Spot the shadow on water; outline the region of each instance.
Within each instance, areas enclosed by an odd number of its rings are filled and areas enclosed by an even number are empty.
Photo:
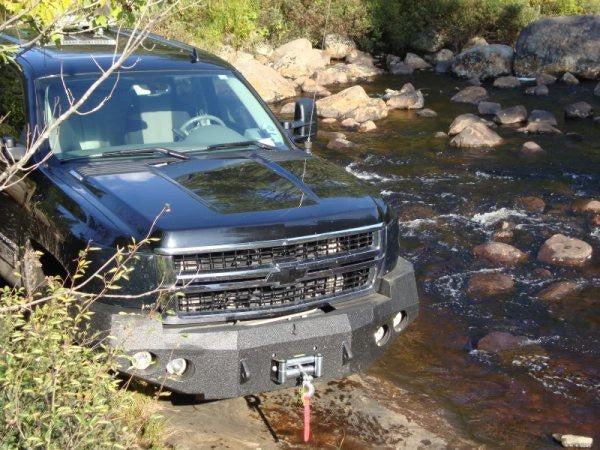
[[[424,92],[427,106],[439,114],[434,118],[421,118],[411,111],[392,111],[387,118],[377,122],[378,130],[368,134],[345,132],[350,140],[361,145],[356,149],[336,153],[319,146],[315,152],[346,166],[347,170],[375,185],[399,212],[404,253],[415,265],[421,297],[421,312],[418,321],[394,345],[391,351],[372,368],[371,373],[406,389],[424,392],[437,400],[473,438],[495,448],[555,448],[551,433],[574,433],[600,437],[600,228],[587,217],[572,213],[571,204],[577,197],[600,197],[600,126],[591,120],[565,120],[563,109],[569,103],[585,100],[600,112],[600,98],[593,96],[594,83],[583,83],[579,86],[551,85],[549,97],[524,96],[525,87],[503,91],[486,84],[491,100],[506,106],[524,105],[528,110],[541,109],[555,113],[562,135],[523,135],[514,126],[497,128],[505,143],[493,150],[451,148],[447,139],[434,138],[435,131],[447,131],[454,117],[462,113],[477,113],[476,106],[451,103],[448,99],[468,83],[446,76],[423,72],[410,77],[383,76],[364,86],[371,96],[382,95],[386,88],[398,89],[408,80]],[[489,240],[501,220],[510,222],[515,234],[511,243],[530,255],[526,263],[516,268],[501,270],[515,278],[517,290],[508,297],[472,301],[464,292],[470,274],[486,268],[471,256],[473,246]],[[535,261],[537,252],[544,240],[557,232],[588,241],[596,252],[593,261],[583,269],[556,268]],[[490,331],[505,331],[528,337],[532,343],[521,352],[499,356],[473,350],[478,340]],[[576,280],[584,289],[551,305],[536,298],[538,291],[557,280]],[[515,199],[527,196],[538,196],[547,203],[543,212],[528,212],[516,206]],[[520,154],[521,145],[531,139],[546,149],[546,155],[532,158]],[[550,279],[539,279],[533,270],[543,268],[552,271]]]

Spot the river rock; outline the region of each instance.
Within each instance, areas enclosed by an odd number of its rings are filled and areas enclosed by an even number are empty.
[[[437,63],[442,62],[451,62],[454,57],[454,53],[450,50],[445,48],[440,50],[433,56],[433,62],[437,64]]]
[[[448,134],[451,135],[455,135],[463,131],[467,127],[475,123],[482,123],[487,126],[491,124],[491,123],[480,117],[474,114],[469,113],[465,113],[458,116],[454,119],[450,126]]]
[[[557,74],[568,72],[584,78],[595,79],[600,76],[600,15],[575,15],[559,17],[544,18],[531,23],[522,30],[517,40],[514,65],[516,74],[524,76],[529,76],[542,72]]]
[[[330,140],[341,139],[342,139],[346,140],[347,138],[346,134],[336,131],[327,131],[320,129],[318,131],[319,136],[321,136]]]
[[[396,62],[390,63],[389,68],[389,72],[393,75],[411,75],[414,71],[414,69],[408,65],[401,61]]]
[[[413,53],[407,53],[404,60],[405,64],[416,70],[423,70],[427,69],[432,66],[424,60],[424,59],[417,55]]]
[[[579,267],[583,266],[591,259],[593,250],[589,244],[581,240],[565,236],[561,234],[556,234],[544,242],[538,254],[538,260],[545,263],[563,266],[572,266]]]
[[[463,148],[494,147],[502,143],[502,138],[495,132],[483,123],[479,122],[480,123],[473,123],[464,128],[460,133],[453,137],[450,143],[453,146]]]
[[[271,56],[272,60],[274,61],[278,59],[287,54],[294,53],[308,52],[308,51],[312,50],[312,43],[308,39],[304,38],[300,38],[286,43],[276,48],[273,52]]]
[[[251,55],[243,52],[236,52],[231,58],[229,62],[238,70],[239,70],[258,93],[264,101],[269,103],[296,96],[296,87],[291,81],[285,78],[272,68],[262,64]]]
[[[377,127],[375,123],[372,121],[370,120],[363,123],[361,123],[358,129],[359,132],[369,132],[377,129]]]
[[[600,200],[594,199],[579,199],[574,202],[573,207],[573,211],[577,213],[590,214],[600,214]]]
[[[531,87],[530,87],[525,90],[525,94],[529,95],[540,96],[546,96],[549,94],[549,90],[547,86],[543,84],[538,84],[538,85]]]
[[[410,83],[405,83],[399,92],[398,91],[386,90],[386,95],[388,95],[387,106],[392,109],[420,109],[424,107],[424,97],[421,91],[414,88],[414,86]]]
[[[345,139],[333,139],[327,144],[327,148],[331,150],[338,150],[351,149],[356,147],[356,144],[353,143]]]
[[[546,154],[545,150],[540,146],[536,143],[532,141],[529,141],[524,143],[521,149],[521,152],[526,155],[537,155]]]
[[[562,132],[548,123],[544,122],[530,122],[524,127],[518,128],[517,131],[522,133],[529,134],[562,134]]]
[[[319,69],[323,68],[328,65],[330,61],[328,56],[324,55],[323,51],[316,49],[310,49],[310,50],[294,53],[287,53],[277,59],[273,63],[273,68],[286,78],[296,78],[304,76],[310,77]]]
[[[375,66],[373,56],[370,54],[356,49],[352,49],[346,56],[345,61],[350,64],[356,64],[362,66]]]
[[[434,133],[434,137],[440,139],[449,137],[448,136],[448,134],[442,131],[437,131],[439,132]]]
[[[333,118],[322,118],[321,120],[321,124],[329,124],[329,125],[337,123],[337,119]]]
[[[536,279],[543,279],[541,280],[553,278],[553,276],[552,272],[544,268],[539,268],[539,267],[534,269],[531,273],[532,277]]]
[[[450,72],[452,67],[452,62],[450,61],[437,61],[439,62],[435,63],[434,70],[437,73],[444,74]]]
[[[565,109],[565,117],[570,118],[583,119],[592,116],[593,112],[593,108],[589,103],[585,102],[577,102],[567,106]]]
[[[495,331],[488,334],[479,340],[477,344],[477,349],[480,350],[492,353],[500,353],[506,351],[514,351],[527,344],[529,340],[527,337],[514,335],[510,333],[506,332]]]
[[[352,50],[356,48],[356,45],[352,39],[347,36],[333,33],[330,33],[325,36],[323,43],[324,50],[328,51],[331,58],[336,59],[344,59]]]
[[[557,126],[558,124],[556,117],[551,112],[543,110],[534,110],[529,113],[528,119],[528,123],[546,123],[553,126]]]
[[[280,114],[285,115],[293,115],[295,112],[295,102],[289,102],[287,103],[281,107],[280,112]]]
[[[326,97],[332,95],[331,92],[324,87],[318,84],[314,79],[308,79],[304,81],[301,87],[302,92],[315,95],[319,97]]]
[[[383,100],[370,98],[361,86],[353,86],[331,96],[321,99],[317,101],[317,111],[321,117],[332,117],[338,119],[352,118],[361,123],[370,120],[377,120],[387,116],[387,108]]]
[[[521,105],[511,107],[500,110],[496,115],[494,119],[496,123],[504,125],[525,122],[527,119],[527,111],[525,107]]]
[[[570,448],[591,448],[593,444],[593,438],[589,437],[569,434],[563,434],[565,435],[557,434],[552,434],[553,438],[559,442],[560,442],[563,447]]]
[[[560,281],[552,284],[541,291],[537,294],[537,298],[544,301],[558,301],[575,293],[582,288],[576,283],[571,281]]]
[[[515,203],[518,208],[525,210],[529,212],[539,213],[543,213],[546,205],[543,199],[533,196],[526,196],[528,197],[523,197],[516,199]]]
[[[478,113],[482,115],[495,115],[501,110],[501,106],[499,103],[484,101],[483,101],[478,104]]]
[[[488,45],[487,41],[484,37],[480,36],[475,36],[471,38],[470,38],[462,48],[463,53],[464,51],[474,47]]]
[[[527,255],[517,248],[511,245],[499,242],[486,242],[488,243],[481,244],[475,247],[472,252],[474,256],[481,258],[494,265],[511,267],[519,264],[527,259]]]
[[[494,87],[504,89],[516,88],[521,86],[521,82],[516,77],[512,76],[504,76],[496,79],[493,84]]]
[[[353,131],[357,131],[359,128],[361,124],[354,119],[352,118],[347,118],[343,120],[342,120],[340,124],[340,126],[346,129]]]
[[[470,78],[475,76],[480,79],[495,78],[504,75],[508,75],[512,73],[512,64],[514,53],[512,47],[504,45],[495,44],[493,45],[483,45],[474,47],[462,52],[454,58],[452,69],[453,73],[457,76],[465,78]]]
[[[557,81],[556,77],[548,73],[542,72],[536,76],[536,81],[537,85],[549,85],[553,84]]]
[[[431,109],[427,108],[417,111],[416,113],[418,116],[426,118],[430,118],[437,117],[437,113]]]
[[[461,103],[467,103],[476,105],[488,98],[488,94],[485,88],[478,86],[470,86],[463,89],[456,94],[451,98],[451,101]]]
[[[349,72],[346,64],[336,64],[336,65],[321,69],[317,70],[313,75],[313,78],[316,83],[322,86],[326,86],[336,84],[344,84],[349,82]]]
[[[502,295],[512,292],[515,286],[514,280],[509,276],[505,274],[494,272],[483,272],[481,273],[477,273],[471,276],[468,282],[467,293],[471,298],[478,298]]]
[[[417,32],[410,43],[410,47],[416,51],[430,53],[434,53],[442,48],[446,40],[446,35],[431,28],[424,28]]]
[[[561,79],[562,82],[569,85],[577,85],[579,84],[579,80],[572,74],[570,72],[566,72]]]

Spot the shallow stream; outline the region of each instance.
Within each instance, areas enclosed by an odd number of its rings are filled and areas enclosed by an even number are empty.
[[[563,110],[568,103],[585,100],[600,113],[600,98],[593,96],[594,83],[569,86],[560,83],[550,86],[549,97],[524,96],[525,87],[503,91],[484,84],[492,100],[507,107],[521,104],[531,109],[547,109],[556,115],[562,135],[525,136],[509,126],[497,129],[505,144],[490,150],[469,150],[450,147],[447,139],[434,138],[435,131],[447,131],[451,122],[459,113],[477,113],[476,106],[451,103],[448,99],[468,83],[443,75],[420,73],[410,76],[383,76],[363,85],[372,96],[381,95],[386,88],[398,89],[409,80],[426,95],[426,106],[438,112],[437,118],[422,118],[409,111],[394,111],[385,119],[377,122],[378,130],[367,134],[344,132],[359,148],[342,151],[328,151],[320,140],[315,152],[340,164],[360,178],[376,186],[399,212],[403,253],[416,266],[421,302],[420,317],[369,373],[404,388],[426,394],[436,400],[454,424],[466,431],[474,440],[494,448],[555,448],[551,433],[571,433],[592,436],[600,442],[600,227],[584,216],[571,212],[572,201],[581,197],[600,197],[600,125],[590,120],[565,120]],[[501,220],[514,223],[512,244],[529,254],[528,262],[516,268],[502,270],[515,278],[517,290],[509,296],[474,301],[466,295],[467,280],[473,272],[489,269],[471,256],[472,247],[489,240]],[[594,260],[582,270],[546,266],[535,259],[543,240],[558,232],[586,241],[594,247]],[[534,340],[523,352],[501,357],[476,350],[477,341],[491,331],[506,331]],[[538,291],[558,280],[573,280],[584,286],[580,292],[552,304],[535,298]],[[515,206],[516,198],[537,195],[547,203],[543,213],[532,213]],[[519,153],[523,142],[534,139],[548,154],[534,157]],[[551,270],[551,279],[541,279],[532,273],[537,267]],[[335,126],[321,126],[325,130],[344,131]]]

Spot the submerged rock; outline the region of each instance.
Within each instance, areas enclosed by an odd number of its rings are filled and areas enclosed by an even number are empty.
[[[530,212],[542,213],[544,210],[546,205],[543,199],[533,196],[519,198],[515,201],[515,205],[520,208]]]
[[[437,73],[447,73],[451,71],[452,63],[451,61],[439,61],[435,64],[434,71]]]
[[[600,200],[594,199],[580,199],[575,201],[573,205],[573,211],[577,213],[592,214],[600,214]]]
[[[414,71],[414,69],[408,65],[401,61],[397,61],[399,62],[394,62],[389,64],[389,70],[392,75],[411,75]]]
[[[481,244],[475,247],[472,252],[474,256],[481,258],[494,265],[501,266],[514,266],[526,260],[527,259],[527,255],[517,248],[511,245],[499,242],[486,242],[488,243]]]
[[[521,153],[528,155],[535,155],[546,154],[545,150],[540,146],[536,143],[532,141],[529,141],[524,143],[521,149]]]
[[[451,101],[456,102],[463,103],[467,103],[476,105],[482,101],[486,100],[488,98],[488,94],[485,88],[478,86],[470,86],[463,89],[456,94],[451,98]]]
[[[421,117],[430,118],[437,117],[437,113],[431,109],[427,108],[418,110],[416,114]]]
[[[596,79],[600,74],[600,44],[600,15],[575,15],[571,16],[544,18],[531,23],[524,28],[519,35],[516,45],[514,67],[518,75],[528,76],[542,72],[547,72],[553,74],[561,74],[565,72],[570,72],[575,75],[590,79]]]
[[[571,238],[561,234],[556,234],[544,242],[538,254],[538,260],[545,263],[563,266],[570,266],[581,267],[591,260],[593,249],[589,244],[579,239]]]
[[[544,72],[537,75],[536,78],[537,85],[549,85],[553,84],[557,81],[556,77],[550,74]]]
[[[477,344],[477,349],[493,353],[500,353],[506,351],[514,351],[525,345],[530,340],[525,336],[514,335],[508,332],[495,331],[488,334],[479,340]]]
[[[563,134],[560,130],[545,122],[529,122],[526,126],[520,128],[516,130],[519,132],[529,134]]]
[[[549,94],[549,90],[547,86],[543,84],[538,84],[538,85],[531,87],[530,87],[525,90],[525,94],[529,95],[542,96],[546,96]]]
[[[536,295],[540,300],[547,301],[557,301],[569,296],[575,293],[582,288],[576,283],[572,281],[560,281],[552,284],[541,291]]]
[[[496,115],[494,119],[495,122],[502,125],[513,124],[524,122],[527,120],[527,111],[525,107],[521,105],[511,107],[500,110]]]
[[[479,122],[477,123],[473,123],[467,126],[449,142],[453,146],[464,148],[491,147],[494,147],[501,144],[503,141],[501,137],[487,126],[483,123]]]
[[[521,86],[521,82],[516,77],[512,76],[505,76],[497,78],[492,85],[497,88],[506,89],[516,88]]]
[[[359,132],[369,132],[374,130],[378,128],[377,127],[375,123],[372,121],[370,120],[363,123],[361,123],[358,129]]]
[[[501,109],[501,104],[493,102],[483,101],[478,104],[478,113],[482,115],[496,115]]]
[[[504,75],[508,75],[512,73],[512,64],[514,53],[512,47],[504,45],[495,44],[493,45],[482,45],[474,47],[462,52],[454,58],[452,69],[453,73],[459,77],[468,78],[475,76],[480,79],[495,78]]]
[[[355,148],[357,145],[345,139],[336,139],[330,140],[326,147],[331,150],[341,150]]]
[[[508,294],[514,290],[515,284],[513,279],[509,276],[501,273],[491,272],[484,272],[482,273],[477,273],[471,276],[468,283],[467,294],[472,298],[479,298],[495,296]]]
[[[546,123],[552,126],[557,126],[558,124],[556,117],[551,112],[543,110],[533,110],[529,115],[528,120],[529,124],[534,122],[539,123]]]
[[[561,81],[567,84],[571,85],[575,85],[579,84],[579,80],[572,74],[570,72],[566,72],[561,79]]]
[[[585,102],[577,102],[567,106],[565,109],[565,116],[568,118],[582,119],[590,117],[593,115],[593,108],[589,103]]]

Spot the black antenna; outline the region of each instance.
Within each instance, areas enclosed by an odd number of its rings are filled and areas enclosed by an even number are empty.
[[[194,47],[192,51],[190,54],[190,59],[191,63],[197,63],[199,59],[198,56],[197,49],[195,48]]]

